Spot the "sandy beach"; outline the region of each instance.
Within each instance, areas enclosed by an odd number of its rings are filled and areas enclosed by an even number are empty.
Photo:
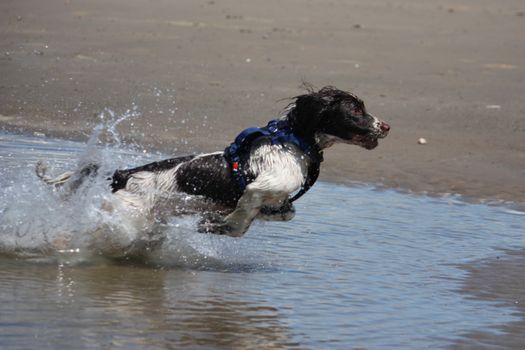
[[[129,141],[169,153],[223,149],[244,127],[261,124],[278,115],[289,101],[283,100],[301,93],[301,81],[307,81],[318,87],[329,85],[352,91],[364,99],[370,111],[392,124],[391,134],[373,152],[342,144],[327,151],[322,178],[346,182],[361,181],[420,192],[457,193],[476,198],[525,201],[525,72],[522,60],[525,55],[522,33],[525,27],[524,5],[521,1],[490,2],[438,1],[303,1],[237,2],[232,0],[172,1],[53,1],[19,0],[0,3],[0,125],[4,130],[33,131],[72,138],[85,138],[99,121],[97,115],[107,107],[119,115],[134,107],[142,116],[119,127]],[[427,139],[427,145],[417,145],[420,137]]]

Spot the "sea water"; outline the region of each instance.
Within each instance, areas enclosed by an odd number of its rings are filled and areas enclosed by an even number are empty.
[[[397,348],[402,349],[446,348],[473,332],[498,332],[498,326],[520,320],[515,308],[474,298],[459,291],[469,273],[460,266],[483,259],[504,255],[506,250],[519,250],[525,247],[525,213],[508,205],[470,204],[453,195],[437,197],[407,194],[366,185],[346,186],[321,181],[296,203],[297,215],[291,222],[256,222],[243,238],[234,238],[197,233],[195,225],[199,218],[190,216],[174,218],[158,227],[132,227],[126,219],[107,212],[100,207],[111,195],[107,175],[113,170],[175,156],[146,152],[137,146],[123,146],[115,133],[111,144],[99,142],[99,135],[115,129],[106,125],[98,128],[87,143],[29,135],[0,133],[0,349],[81,349],[92,348],[153,349],[183,348],[202,349],[305,349]],[[34,165],[41,159],[48,161],[50,173],[56,174],[90,162],[100,164],[99,175],[81,187],[78,195],[68,196],[37,178]],[[163,238],[155,246],[139,251],[106,254],[105,243],[139,240],[144,230],[153,230]],[[93,239],[103,227],[107,240]]]

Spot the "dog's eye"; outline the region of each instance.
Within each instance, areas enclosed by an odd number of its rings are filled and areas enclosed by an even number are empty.
[[[358,108],[356,108],[353,110],[353,114],[357,116],[363,116],[363,114],[364,114],[362,109]]]

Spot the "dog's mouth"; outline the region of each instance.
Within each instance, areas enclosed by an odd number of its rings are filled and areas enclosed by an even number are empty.
[[[360,146],[368,150],[372,150],[378,146],[378,138],[374,136],[368,135],[355,135],[351,140],[353,144]]]
[[[372,150],[378,146],[378,139],[383,138],[385,138],[388,134],[389,128],[389,126],[387,130],[381,130],[381,132],[380,133],[376,133],[364,135],[354,135],[351,139],[351,143],[362,147],[368,150]]]
[[[377,147],[379,138],[384,138],[388,135],[390,128],[388,124],[382,121],[378,121],[375,129],[372,133],[364,135],[355,135],[352,139],[352,143],[360,146],[366,149],[371,150]]]

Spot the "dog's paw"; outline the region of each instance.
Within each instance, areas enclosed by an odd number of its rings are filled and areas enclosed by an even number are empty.
[[[286,202],[280,207],[265,207],[261,208],[259,217],[266,220],[275,221],[288,221],[292,219],[295,215],[295,208],[292,203]]]
[[[206,213],[198,224],[198,232],[203,233],[223,235],[228,235],[231,229],[229,225],[225,221],[223,216],[217,213]]]
[[[35,168],[36,175],[41,179],[45,179],[48,166],[47,165],[43,160],[38,160],[38,161]]]

